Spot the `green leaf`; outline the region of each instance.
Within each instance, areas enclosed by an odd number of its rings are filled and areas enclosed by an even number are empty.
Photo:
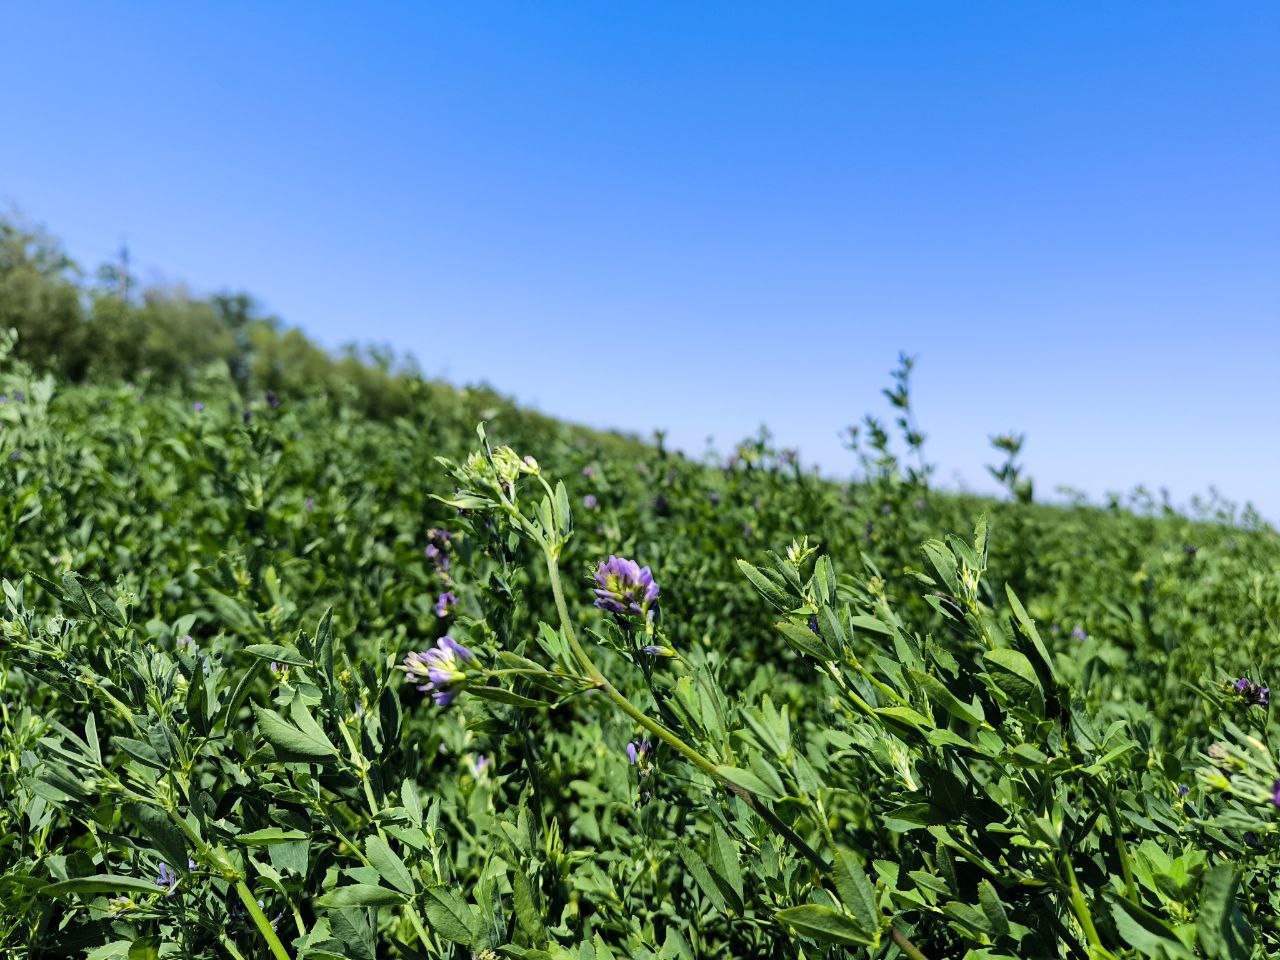
[[[469,693],[479,698],[523,708],[546,708],[547,703],[516,694],[504,688],[482,685],[468,685],[464,689]]]
[[[853,854],[844,850],[838,850],[835,856],[833,866],[833,879],[842,904],[866,931],[878,931],[880,927],[880,917],[874,886]]]
[[[425,912],[431,925],[437,933],[449,940],[466,945],[472,943],[473,939],[474,914],[470,906],[463,901],[460,896],[447,888],[439,887],[425,889],[423,899]]]
[[[948,713],[965,723],[980,726],[985,725],[985,715],[980,704],[976,702],[972,705],[966,704],[949,691],[936,677],[917,670],[906,671],[913,681],[923,688],[930,700],[940,706]]]
[[[681,844],[676,847],[677,852],[687,871],[694,879],[698,886],[708,898],[716,909],[723,912],[728,910],[728,905],[720,888],[711,875],[704,860],[686,844]]]
[[[775,917],[801,934],[821,942],[852,945],[871,946],[875,941],[873,934],[864,930],[853,920],[828,907],[816,904],[807,904],[778,911]]]
[[[405,779],[401,785],[401,791],[402,803],[408,817],[413,824],[421,826],[423,818],[423,811],[416,784],[412,779]]]
[[[1008,697],[1011,704],[1030,708],[1035,713],[1042,712],[1044,700],[1039,679],[1031,662],[1023,653],[1007,648],[998,648],[985,652],[983,658],[994,683]]]
[[[310,663],[294,647],[274,644],[253,644],[244,648],[245,652],[251,656],[264,661],[272,661],[296,666],[309,667]]]
[[[1206,955],[1215,960],[1247,960],[1252,951],[1252,933],[1236,902],[1240,874],[1232,864],[1220,864],[1207,871],[1203,878],[1200,910],[1196,922],[1197,938]]]
[[[1007,936],[1010,931],[1008,916],[1000,899],[994,887],[989,881],[984,879],[979,884],[978,889],[979,903],[983,913],[987,919],[990,930],[994,936],[999,937]]]
[[[158,892],[159,888],[154,882],[127,876],[106,874],[69,879],[45,886],[42,892],[55,896],[67,894],[99,894],[136,893],[149,894]]]
[[[783,635],[789,644],[803,654],[817,660],[824,661],[829,661],[837,659],[837,654],[826,644],[824,640],[807,627],[787,621],[780,621],[774,625]]]
[[[381,837],[374,835],[366,840],[365,851],[369,861],[378,872],[381,878],[393,887],[411,896],[416,888],[412,877],[404,862]]]
[[[740,913],[743,908],[743,878],[738,859],[737,848],[729,836],[717,822],[712,827],[712,835],[709,849],[708,864],[714,873],[715,877],[723,881],[728,892],[733,898],[735,910]]]
[[[129,804],[125,811],[128,818],[135,823],[143,835],[165,863],[176,869],[185,871],[189,859],[185,837],[179,828],[163,811],[152,806],[140,804]]]
[[[771,799],[778,799],[781,795],[751,770],[724,765],[716,767],[716,772],[731,783],[755,795]]]
[[[792,609],[794,604],[792,599],[780,584],[757,568],[744,560],[738,559],[737,564],[742,572],[758,591],[767,601],[778,609],[786,611]]]
[[[159,960],[161,942],[158,936],[144,936],[134,940],[130,946],[127,955],[127,960]]]
[[[266,846],[308,839],[308,834],[303,831],[294,829],[287,830],[275,827],[271,827],[258,830],[242,833],[235,838],[238,843],[248,846]]]
[[[337,888],[318,898],[314,903],[322,908],[369,907],[398,905],[406,901],[407,897],[402,893],[373,884],[359,883]]]
[[[524,870],[517,868],[512,871],[511,878],[513,903],[518,924],[522,932],[537,946],[547,942],[547,933],[542,916],[535,903],[532,888]]]
[[[326,737],[320,738],[310,736],[287,722],[275,712],[254,704],[253,707],[259,730],[275,751],[277,759],[282,762],[329,762],[336,759],[336,750]]]

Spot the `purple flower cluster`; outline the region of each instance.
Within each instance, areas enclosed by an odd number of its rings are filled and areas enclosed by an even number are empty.
[[[1246,705],[1252,706],[1256,705],[1265,708],[1269,706],[1269,688],[1247,678],[1242,678],[1233,683],[1233,689],[1242,699]]]
[[[442,618],[448,617],[453,608],[460,602],[458,597],[451,592],[447,591],[440,594],[436,602],[434,609],[437,617]]]
[[[583,499],[583,506],[589,510],[593,510],[597,508],[598,504],[598,498],[593,494],[586,494]]]
[[[424,554],[435,566],[439,573],[444,574],[448,572],[450,567],[450,559],[447,552],[449,548],[451,536],[449,532],[441,529],[432,528],[427,531],[428,544],[424,550]]]
[[[1280,808],[1280,780],[1277,780],[1273,785],[1272,800],[1273,804]]]
[[[1088,637],[1086,632],[1081,626],[1075,626],[1072,631],[1072,637],[1078,642],[1082,642]]]
[[[659,595],[659,587],[654,580],[649,567],[640,568],[635,561],[611,555],[608,559],[600,562],[595,572],[595,606],[623,618],[633,616],[651,618],[654,606]]]
[[[448,706],[456,696],[458,686],[468,677],[461,667],[466,663],[475,662],[475,656],[469,649],[447,635],[437,640],[437,646],[424,652],[414,651],[405,657],[404,666],[411,682],[419,683],[418,691],[431,694],[436,706]]]

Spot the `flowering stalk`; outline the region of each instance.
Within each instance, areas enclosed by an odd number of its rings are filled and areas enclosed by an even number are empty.
[[[664,726],[643,713],[612,685],[594,663],[577,638],[563,593],[556,554],[540,537],[557,612],[570,647],[591,680],[626,714],[677,752],[727,790],[737,796],[754,812],[780,834],[822,874],[830,874],[831,865],[768,807],[746,789],[728,780],[719,772],[714,763]],[[891,938],[911,960],[929,960],[897,927],[891,929]]]

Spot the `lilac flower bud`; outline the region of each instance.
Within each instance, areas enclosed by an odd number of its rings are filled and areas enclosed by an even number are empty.
[[[474,778],[479,779],[485,775],[491,763],[491,758],[486,755],[476,755],[468,758],[468,762],[472,774]]]
[[[196,402],[193,406],[193,411],[200,414],[204,409],[204,404],[201,402]]]
[[[1273,784],[1272,801],[1275,806],[1280,807],[1280,780],[1278,780]]]
[[[597,508],[598,504],[598,498],[593,494],[586,494],[583,499],[583,504],[586,509],[593,510]]]
[[[1177,793],[1180,798],[1185,798],[1189,794],[1190,790],[1189,786],[1180,783],[1177,788]]]
[[[595,465],[588,465],[583,467],[581,472],[583,477],[589,479],[595,477],[597,472]]]
[[[596,597],[595,606],[623,618],[635,616],[651,619],[654,605],[659,595],[659,586],[655,583],[649,567],[640,568],[635,561],[611,555],[599,564],[594,575],[597,586],[594,590]]]
[[[1072,631],[1072,637],[1078,642],[1082,642],[1088,637],[1086,632],[1081,626],[1075,626]]]
[[[443,618],[448,616],[453,608],[459,603],[459,598],[451,592],[446,591],[440,595],[435,605],[435,613],[437,617]]]
[[[663,645],[646,645],[641,648],[642,652],[650,656],[670,658],[677,656],[675,652],[671,647]]]
[[[458,686],[468,678],[462,667],[465,663],[474,662],[476,658],[471,651],[448,636],[443,636],[437,642],[437,646],[424,652],[412,652],[405,657],[404,666],[410,680],[416,683],[426,681],[418,686],[419,692],[430,693],[436,705],[445,707],[455,698]]]

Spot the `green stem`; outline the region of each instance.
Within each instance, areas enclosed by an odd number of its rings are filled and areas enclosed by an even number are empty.
[[[1072,910],[1084,933],[1089,944],[1098,950],[1105,951],[1093,922],[1089,908],[1076,879],[1073,866],[1068,858],[1064,857],[1061,869],[1067,880]]]
[[[912,960],[929,960],[901,931],[894,927],[891,932],[891,938],[901,951],[906,956]]]
[[[1113,793],[1109,785],[1105,785],[1104,789],[1110,825],[1117,847],[1126,889],[1126,896],[1134,905],[1139,902],[1138,893],[1132,870],[1127,844],[1122,831]]]
[[[381,811],[381,806],[374,793],[368,775],[368,763],[360,753],[345,723],[339,721],[338,726],[348,748],[352,763],[363,786],[365,795],[377,835],[386,843],[387,836],[377,818]],[[416,908],[411,903],[406,903],[403,908],[423,945],[430,949],[434,946],[431,942]],[[361,860],[368,864],[367,860],[359,849],[353,847]]]
[[[267,942],[276,960],[291,960],[290,955],[281,942],[243,879],[236,879],[236,891],[251,916],[261,935]]]

